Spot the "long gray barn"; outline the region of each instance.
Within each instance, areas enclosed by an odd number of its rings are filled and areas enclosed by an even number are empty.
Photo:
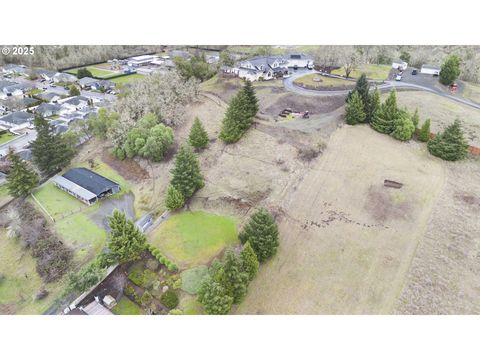
[[[53,181],[56,186],[61,189],[80,200],[88,205],[94,204],[97,200],[115,193],[119,192],[121,189],[119,184],[88,169],[81,167],[81,168],[72,168],[62,175],[58,175],[53,178]]]

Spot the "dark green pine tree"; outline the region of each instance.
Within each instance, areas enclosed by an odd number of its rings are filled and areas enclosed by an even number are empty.
[[[225,253],[223,264],[223,269],[224,273],[223,278],[224,283],[223,284],[229,295],[232,296],[234,305],[241,302],[245,296],[247,292],[249,280],[249,276],[248,273],[244,272],[242,266],[242,262],[240,256],[235,254],[232,249],[228,249]]]
[[[415,127],[415,129],[417,129],[419,124],[420,119],[419,116],[418,109],[417,107],[412,117],[412,121]]]
[[[242,243],[250,242],[251,245],[257,256],[259,262],[263,262],[275,254],[279,245],[279,234],[277,225],[268,210],[262,208],[256,211],[251,217],[249,221],[238,236]]]
[[[426,142],[430,139],[430,119],[426,119],[424,123],[418,133],[417,138],[419,141]]]
[[[199,149],[203,149],[207,147],[209,141],[208,134],[205,129],[203,125],[198,117],[196,117],[192,126],[190,130],[189,137],[189,142],[194,148]]]
[[[370,85],[368,81],[365,73],[362,73],[360,77],[357,80],[355,87],[348,95],[346,101],[349,102],[355,91],[359,94],[365,107],[363,111],[367,112],[367,107],[369,100],[369,95]]]
[[[54,132],[54,127],[46,120],[40,116],[36,116],[34,122],[35,128],[37,132],[37,138],[32,143],[31,149],[34,163],[35,163],[43,175],[49,176],[57,172],[69,164],[75,154],[75,150],[72,145],[63,138],[63,136]]]
[[[253,119],[256,115],[259,109],[258,102],[252,82],[248,80],[246,80],[244,86],[241,91],[245,99],[246,105],[246,112],[245,116],[250,119]],[[246,125],[248,125],[248,127],[243,130],[247,130],[249,126],[250,128],[251,123],[246,122],[245,126]]]
[[[200,171],[200,167],[199,162],[190,145],[182,145],[177,154],[174,167],[171,171],[172,176],[171,185],[177,189],[183,196],[185,200],[191,197],[195,191],[204,186],[204,181]]]
[[[377,111],[375,115],[370,124],[372,128],[381,133],[390,134],[395,128],[395,123],[399,116],[399,110],[397,105],[396,94],[394,90],[392,90],[389,95],[385,102],[381,105],[379,111]]]
[[[112,215],[108,217],[110,230],[108,243],[107,245],[111,256],[120,264],[139,259],[142,251],[144,251],[146,242],[146,237],[139,229],[132,220],[127,219],[125,213],[115,209]]]
[[[364,105],[362,99],[357,91],[354,91],[348,102],[346,106],[346,114],[345,118],[348,125],[354,125],[358,123],[362,123],[365,121],[366,115],[364,111]]]
[[[247,273],[251,282],[258,272],[259,268],[259,262],[255,253],[248,240],[244,245],[240,253],[240,257],[242,262],[242,267],[243,271]]]
[[[370,123],[373,119],[375,115],[379,110],[381,105],[380,94],[378,88],[374,88],[376,89],[370,94],[367,106],[366,117],[366,122]]]
[[[167,209],[172,211],[180,208],[183,207],[184,203],[184,198],[181,192],[171,185],[169,185],[167,191],[167,193],[165,201],[165,205]]]
[[[223,315],[228,314],[232,306],[233,302],[233,297],[229,295],[222,283],[218,281],[213,277],[211,275],[207,275],[203,280],[198,293],[198,300],[200,304],[202,304],[204,309],[207,314],[214,315]]]
[[[14,153],[12,149],[8,154],[8,158],[11,163],[11,169],[6,178],[7,180],[7,188],[10,195],[14,197],[19,197],[28,195],[31,191],[34,188],[38,185],[39,179],[37,175],[27,162],[23,161],[20,156]]]
[[[240,93],[238,93],[230,100],[229,105],[226,111],[222,124],[222,128],[219,137],[226,143],[232,143],[236,142],[240,139],[244,132],[242,124],[242,119],[243,121],[245,111],[243,107],[242,97]]]
[[[449,125],[443,132],[436,135],[433,139],[429,140],[427,145],[429,152],[433,155],[448,161],[455,161],[464,159],[468,152],[468,145],[464,138],[464,136],[460,122],[457,118],[453,124]]]

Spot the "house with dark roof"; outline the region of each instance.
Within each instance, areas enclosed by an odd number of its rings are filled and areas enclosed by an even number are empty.
[[[34,115],[28,112],[22,111],[16,111],[4,116],[0,117],[0,124],[8,128],[18,128],[25,127],[31,124],[33,124],[32,123],[34,119]]]
[[[89,206],[98,200],[105,197],[119,192],[121,189],[119,184],[88,169],[81,167],[81,168],[72,168],[62,175],[58,175],[53,178],[54,184],[59,188],[80,200]]]
[[[83,89],[87,89],[91,88],[91,86],[97,82],[98,82],[98,80],[90,77],[83,77],[77,81],[78,85]]]
[[[40,115],[45,118],[48,117],[59,114],[61,109],[62,109],[62,106],[58,104],[47,103],[43,103],[36,107],[34,111],[35,113]]]
[[[47,81],[53,80],[57,72],[55,71],[43,69],[38,69],[34,71],[38,76]]]

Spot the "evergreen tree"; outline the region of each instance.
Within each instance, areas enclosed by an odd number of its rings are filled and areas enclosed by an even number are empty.
[[[399,116],[399,110],[397,106],[396,95],[395,91],[393,89],[389,95],[385,102],[381,105],[379,111],[377,111],[371,123],[371,127],[377,131],[382,133],[389,134],[393,131],[395,127],[395,123]]]
[[[444,85],[450,85],[459,77],[460,73],[460,68],[461,60],[458,56],[454,55],[450,55],[446,60],[442,66],[440,71],[439,78],[440,82]]]
[[[71,86],[70,84],[69,91],[69,96],[71,97],[75,96],[79,96],[80,95],[80,91],[77,86],[76,86],[72,84]]]
[[[20,156],[14,153],[13,150],[10,150],[8,156],[11,163],[11,169],[6,178],[7,180],[7,188],[10,195],[14,197],[19,197],[28,195],[32,189],[36,187],[39,183],[39,179],[37,175],[27,162],[23,161]]]
[[[189,141],[190,145],[197,149],[202,149],[207,147],[209,141],[208,134],[205,129],[203,125],[198,117],[196,117],[192,126],[190,130],[189,137]]]
[[[251,217],[249,221],[238,236],[242,243],[250,242],[250,243],[258,258],[259,262],[263,262],[275,254],[279,245],[279,237],[278,228],[272,216],[267,210],[262,208],[256,211]]]
[[[258,102],[253,86],[251,81],[246,80],[241,92],[244,98],[245,102],[245,106],[246,110],[245,117],[249,119],[253,119],[256,115],[259,109]],[[246,131],[250,127],[251,123],[245,121]]]
[[[357,79],[355,87],[352,91],[350,91],[347,97],[346,102],[349,102],[354,93],[357,92],[360,96],[365,107],[363,111],[367,112],[367,107],[369,100],[369,95],[370,85],[368,81],[365,73],[362,73],[360,77]]]
[[[351,125],[355,125],[355,124],[364,122],[366,117],[364,110],[364,105],[362,99],[357,91],[354,91],[349,101],[346,106],[346,120],[347,124]]]
[[[430,119],[426,119],[419,132],[417,138],[419,141],[426,142],[430,139]]]
[[[183,196],[185,200],[191,197],[195,191],[204,186],[204,181],[200,171],[200,165],[192,149],[189,145],[182,145],[180,148],[176,157],[174,167],[171,171],[172,175],[171,185],[177,189]]]
[[[401,111],[400,117],[396,120],[394,130],[391,134],[396,140],[406,141],[411,139],[415,131],[415,127],[409,113],[406,111]]]
[[[127,219],[125,213],[115,209],[112,216],[108,217],[110,230],[108,245],[107,245],[112,257],[120,264],[139,259],[140,257],[140,253],[145,249],[146,237],[138,228],[133,221]]]
[[[203,280],[198,293],[198,301],[202,304],[204,309],[207,314],[214,315],[221,315],[228,314],[232,306],[233,302],[233,297],[228,294],[224,286],[218,281],[214,279],[211,275],[207,275]]]
[[[224,274],[223,279],[223,284],[229,295],[232,296],[234,305],[241,302],[245,296],[247,292],[249,277],[248,273],[243,271],[242,262],[240,256],[236,255],[230,248],[225,253],[224,257],[223,266],[223,270]]]
[[[417,129],[419,124],[420,119],[419,116],[418,109],[417,107],[412,117],[412,121],[414,125],[415,129]]]
[[[77,75],[78,79],[80,79],[86,77],[91,77],[93,76],[91,72],[86,68],[81,68],[77,70]]]
[[[242,262],[242,270],[247,273],[250,281],[255,277],[259,269],[259,262],[255,253],[249,241],[244,244],[240,253],[240,257]]]
[[[166,199],[165,201],[165,205],[168,210],[175,210],[180,208],[183,207],[185,201],[183,196],[181,192],[171,185],[169,185],[167,191]]]
[[[460,122],[457,118],[453,124],[449,125],[443,132],[436,135],[435,138],[428,141],[428,150],[433,155],[448,161],[456,161],[465,158],[468,152],[468,145],[464,138],[464,136]]]
[[[221,132],[219,137],[226,143],[233,143],[238,141],[246,131],[250,128],[254,121],[254,117],[258,110],[258,101],[254,92],[254,90],[249,81],[247,81],[244,87],[231,99],[223,120]]]
[[[64,167],[68,165],[75,154],[75,149],[59,134],[55,134],[54,127],[46,120],[40,116],[36,116],[34,122],[35,128],[37,132],[37,138],[32,143],[31,149],[34,162],[42,173],[43,174],[48,176],[53,174],[60,170]]]
[[[371,122],[374,118],[376,114],[379,110],[381,105],[380,97],[380,93],[377,87],[370,95],[368,101],[366,115],[366,122]]]

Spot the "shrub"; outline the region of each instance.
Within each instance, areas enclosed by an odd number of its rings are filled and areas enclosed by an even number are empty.
[[[170,288],[174,289],[174,290],[178,289],[182,287],[182,279],[179,274],[177,274],[170,276],[166,281],[166,285]]]
[[[179,309],[173,309],[171,310],[170,310],[168,314],[171,315],[181,315],[185,314],[183,312],[183,310]]]
[[[437,134],[435,138],[428,141],[427,147],[430,153],[435,156],[448,161],[455,161],[463,159],[467,155],[468,149],[468,145],[464,138],[463,132],[461,128],[460,121],[457,119],[442,132]]]
[[[415,130],[415,126],[410,116],[407,112],[404,112],[396,122],[395,127],[391,134],[396,140],[406,141],[411,139]]]
[[[419,141],[426,142],[430,139],[430,119],[426,119],[424,123],[418,133],[417,138]]]
[[[144,276],[142,271],[138,269],[136,269],[129,273],[128,278],[131,281],[136,285],[142,287],[144,286],[145,282]]]
[[[163,305],[169,309],[173,309],[174,308],[178,305],[179,301],[178,297],[177,297],[176,293],[170,290],[168,290],[161,296],[160,301]]]
[[[142,305],[146,306],[150,304],[152,302],[153,298],[149,291],[145,291],[142,296],[141,295],[140,301],[142,304]]]
[[[178,271],[178,269],[177,265],[167,258],[162,254],[161,253],[159,249],[150,244],[147,244],[146,248],[157,260],[162,265],[166,266],[169,271],[174,272]]]
[[[95,261],[90,264],[84,267],[78,272],[71,272],[68,277],[68,282],[67,291],[73,291],[82,292],[88,289],[97,283],[101,280],[104,274],[104,269],[100,266],[98,261]]]
[[[134,297],[136,294],[135,289],[130,285],[126,285],[128,286],[125,286],[124,290],[124,294],[129,297]]]

